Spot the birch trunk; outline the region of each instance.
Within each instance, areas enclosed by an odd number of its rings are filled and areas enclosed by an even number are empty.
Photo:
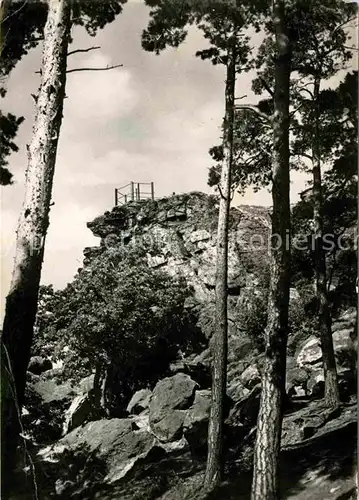
[[[273,242],[271,250],[271,274],[268,304],[268,319],[265,335],[265,361],[262,379],[262,390],[254,455],[254,467],[251,500],[278,500],[278,490],[279,460],[283,405],[283,398],[285,394],[286,354],[288,331],[288,317],[290,274],[290,244],[289,239],[290,217],[289,184],[289,92],[290,70],[290,42],[286,30],[284,0],[272,0],[272,13],[276,39],[275,85],[273,127],[272,190],[273,209],[272,220],[272,228]]]
[[[314,235],[314,257],[317,304],[318,325],[322,350],[325,386],[325,401],[328,407],[339,407],[340,401],[336,365],[332,336],[331,319],[328,297],[325,254],[322,243],[323,235],[323,228],[322,207],[323,203],[322,194],[321,169],[320,130],[320,111],[319,107],[320,85],[320,78],[316,77],[314,83],[314,97],[315,117],[312,152],[313,162],[313,203]]]
[[[215,294],[216,298],[215,321],[215,330],[212,347],[212,390],[211,407],[208,431],[208,447],[207,462],[204,485],[208,489],[212,489],[221,481],[223,465],[222,449],[223,443],[223,405],[226,392],[227,348],[227,335],[228,331],[227,310],[228,278],[228,227],[231,196],[231,175],[233,156],[233,134],[236,72],[236,61],[235,46],[228,49],[228,56],[225,98],[225,114],[223,130],[223,149],[224,157],[221,174],[220,187],[220,199],[217,238],[216,278]]]
[[[33,336],[33,329],[37,308],[37,302],[46,235],[49,223],[49,214],[56,155],[62,116],[66,77],[66,63],[70,24],[70,6],[68,0],[49,0],[47,20],[44,31],[44,42],[42,60],[42,73],[35,118],[31,141],[28,147],[28,163],[25,182],[25,197],[17,228],[16,253],[10,290],[6,302],[5,316],[1,341],[8,354],[14,381],[17,406],[20,411],[23,403],[27,369]],[[3,404],[3,437],[2,448],[4,465],[4,456],[13,456],[19,428],[18,415]]]

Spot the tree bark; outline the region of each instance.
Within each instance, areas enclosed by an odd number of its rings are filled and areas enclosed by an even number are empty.
[[[222,455],[223,439],[223,405],[226,392],[227,346],[228,321],[227,316],[228,274],[228,234],[229,214],[231,198],[231,174],[233,158],[233,134],[235,95],[236,65],[235,39],[228,51],[228,57],[225,96],[225,115],[223,129],[223,149],[224,157],[219,188],[220,192],[220,198],[217,239],[216,276],[215,295],[216,299],[215,320],[215,331],[212,346],[212,391],[211,406],[208,430],[208,447],[207,462],[204,485],[208,489],[212,489],[221,481],[223,472],[223,459]]]
[[[37,308],[37,302],[46,235],[49,223],[49,213],[58,141],[62,117],[66,78],[66,63],[70,26],[70,5],[68,0],[49,0],[47,20],[44,31],[44,42],[42,60],[42,74],[37,103],[36,113],[31,141],[28,147],[28,163],[25,182],[25,198],[18,224],[15,259],[10,289],[6,302],[5,316],[1,341],[6,349],[10,360],[10,369],[13,376],[17,401],[17,405],[20,410],[23,403],[27,370],[33,335],[33,329]],[[3,406],[3,415],[7,419],[3,422],[2,463],[8,465],[11,460],[4,460],[4,456],[13,456],[18,433],[18,416],[12,411],[8,412]]]
[[[323,357],[323,362],[325,386],[325,401],[328,407],[339,407],[340,401],[336,365],[332,336],[331,319],[328,297],[325,254],[322,243],[323,235],[323,225],[322,208],[323,204],[322,193],[321,168],[320,129],[320,109],[319,105],[320,89],[320,78],[315,76],[314,87],[314,129],[312,150],[313,166],[313,209],[314,231],[314,258],[318,325]]]
[[[254,467],[251,500],[274,500],[278,498],[279,482],[279,458],[286,370],[286,352],[288,333],[288,317],[290,274],[290,246],[289,235],[290,221],[289,178],[289,93],[290,71],[290,41],[285,27],[285,0],[272,0],[272,15],[275,32],[276,48],[273,129],[272,180],[272,195],[273,205],[272,224],[271,273],[268,303],[268,319],[265,335],[265,359],[262,380],[262,390],[259,414],[257,424],[257,433],[254,454]]]

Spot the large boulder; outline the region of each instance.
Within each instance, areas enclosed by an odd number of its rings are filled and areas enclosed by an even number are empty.
[[[134,394],[131,399],[127,407],[127,412],[130,414],[139,414],[149,408],[151,396],[152,396],[152,392],[148,389],[141,389]]]
[[[322,361],[322,352],[319,339],[315,337],[312,337],[306,341],[301,347],[297,356],[297,363],[299,367],[309,367],[318,363]]]
[[[40,450],[39,456],[43,462],[57,464],[66,459],[70,462],[75,451],[81,452],[87,456],[96,456],[97,463],[101,461],[105,465],[106,475],[102,482],[111,484],[121,479],[133,468],[137,461],[144,458],[157,444],[155,437],[144,429],[135,429],[131,419],[105,419],[91,422],[73,430],[53,445]],[[66,477],[64,477],[61,485],[57,483],[57,489],[66,488]],[[74,467],[71,463],[67,463],[68,468]]]
[[[208,423],[211,404],[211,390],[200,390],[196,392],[193,404],[189,410],[187,410],[183,426],[184,435],[190,446],[192,451],[196,452],[204,448],[207,443]]]
[[[76,397],[72,402],[70,406],[65,413],[63,429],[63,436],[72,430],[88,421],[97,417],[95,409],[94,404],[93,398],[88,393]]]
[[[39,375],[47,371],[52,369],[53,366],[51,360],[47,358],[44,358],[40,356],[33,356],[32,358],[31,356],[28,366],[27,371],[36,375]]]
[[[152,432],[161,442],[174,441],[180,437],[185,417],[185,410],[189,408],[192,404],[194,399],[195,391],[198,386],[187,374],[179,373],[171,377],[166,378],[158,382],[154,389],[150,405],[149,420]]]
[[[261,382],[261,376],[258,369],[256,365],[250,365],[243,371],[240,377],[240,379],[244,387],[250,390],[254,388],[257,384]]]

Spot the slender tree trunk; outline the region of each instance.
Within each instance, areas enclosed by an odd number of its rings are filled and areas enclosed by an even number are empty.
[[[233,135],[235,92],[236,66],[235,39],[232,46],[228,51],[228,56],[225,97],[225,114],[223,130],[223,148],[224,158],[222,168],[220,186],[220,199],[217,240],[216,281],[215,292],[216,298],[215,321],[215,332],[212,347],[212,394],[208,433],[208,447],[207,462],[204,486],[210,490],[221,481],[223,465],[222,449],[223,439],[223,405],[226,392],[227,348],[227,336],[228,330],[227,309],[228,279],[228,228],[231,197],[231,175],[233,156]]]
[[[315,273],[317,305],[318,325],[323,356],[323,360],[325,387],[325,402],[330,407],[337,407],[340,403],[336,366],[332,336],[331,321],[331,315],[329,307],[327,283],[325,254],[322,243],[323,234],[322,199],[321,162],[320,137],[320,110],[319,106],[320,88],[320,78],[315,77],[314,86],[314,101],[315,117],[312,152],[313,162],[313,192],[314,246]]]
[[[25,185],[25,197],[17,229],[16,252],[11,285],[7,298],[5,316],[1,341],[8,354],[16,392],[17,405],[20,410],[23,403],[26,379],[26,374],[31,348],[44,250],[45,239],[49,223],[49,214],[56,155],[62,116],[66,77],[66,63],[70,24],[70,5],[68,0],[48,0],[48,16],[44,31],[44,42],[41,69],[42,73],[32,138],[28,150],[28,162]],[[13,456],[17,441],[18,429],[18,415],[3,406],[3,434],[2,449],[4,466],[4,457]],[[5,460],[7,466],[9,461]]]
[[[277,54],[275,64],[275,85],[273,127],[272,186],[273,209],[272,222],[271,273],[268,307],[268,319],[265,335],[265,360],[262,378],[262,390],[254,455],[254,468],[251,500],[274,500],[278,499],[279,458],[286,370],[286,352],[288,332],[288,317],[290,274],[290,244],[289,239],[290,217],[289,187],[289,91],[290,69],[290,41],[286,31],[285,14],[285,0],[273,0],[272,4]]]

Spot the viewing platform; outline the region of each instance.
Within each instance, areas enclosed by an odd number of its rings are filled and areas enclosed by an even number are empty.
[[[143,183],[135,182],[131,181],[130,183],[119,188],[115,188],[115,206],[123,205],[130,201],[137,201],[149,199],[155,200],[154,182],[147,183]]]

